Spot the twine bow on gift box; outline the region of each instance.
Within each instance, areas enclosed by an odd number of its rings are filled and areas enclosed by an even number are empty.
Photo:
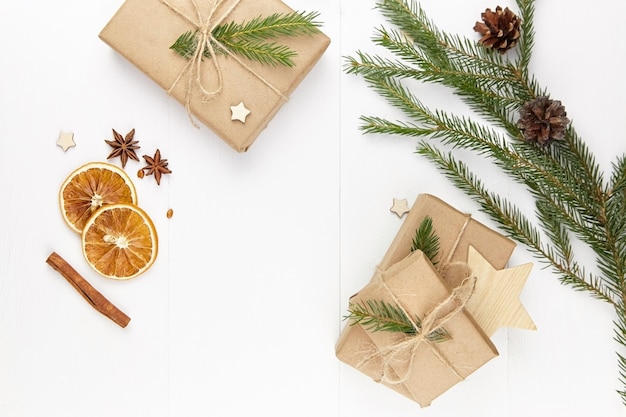
[[[229,0],[215,0],[206,15],[203,14],[196,0],[189,0],[196,14],[195,18],[186,15],[184,11],[165,0],[159,1],[190,24],[194,29],[182,35],[171,47],[189,60],[167,91],[169,95],[184,77],[188,75],[185,97],[185,106],[192,124],[198,127],[193,119],[191,109],[191,100],[195,82],[203,100],[209,100],[221,92],[223,85],[223,76],[217,55],[221,53],[233,59],[284,101],[288,100],[287,96],[251,67],[232,50],[217,39],[215,32],[240,4],[241,0],[233,1],[220,17],[215,18],[216,13]],[[242,44],[256,51],[245,56],[243,49],[238,51],[246,58],[272,65],[281,64],[289,67],[294,65],[290,58],[297,54],[288,48],[280,45],[263,43],[259,40],[282,36],[291,36],[318,33],[317,24],[314,20],[318,15],[317,13],[302,14],[294,12],[290,14],[275,14],[264,19],[253,19],[247,24],[254,26],[255,31],[248,31],[246,38],[241,40]],[[203,81],[203,57],[209,57],[217,79],[217,86],[212,89],[206,87]],[[278,54],[278,58],[270,56],[263,58],[263,54],[269,51]],[[228,28],[234,28],[235,24],[229,24]],[[181,43],[185,44],[181,49],[177,49]],[[243,24],[242,28],[248,27]]]
[[[454,287],[447,297],[437,305],[421,319],[412,317],[385,281],[386,272],[381,267],[377,267],[376,273],[372,279],[371,286],[380,288],[394,303],[384,307],[387,311],[395,309],[402,321],[408,322],[412,333],[403,340],[378,349],[374,352],[366,356],[355,366],[358,370],[373,360],[379,358],[383,360],[379,376],[373,378],[378,382],[390,384],[402,384],[409,378],[417,350],[425,342],[433,352],[449,371],[461,380],[465,379],[438,349],[435,343],[444,343],[449,337],[443,326],[466,306],[474,293],[477,280],[468,264],[461,261],[452,261],[464,234],[471,221],[471,215],[465,214],[463,223],[446,257],[442,262],[438,262],[437,272],[444,276]],[[438,255],[439,249],[438,237],[432,230],[431,218],[428,216],[423,219],[418,232],[423,230],[429,239],[434,239],[434,246],[423,255],[431,260]],[[354,324],[364,322],[362,318],[354,317],[355,310],[351,310],[351,317]],[[404,363],[406,370],[401,377],[397,374],[397,366]],[[415,240],[411,252],[425,248],[416,247]],[[368,326],[374,330],[381,329],[374,326]],[[368,305],[376,308],[374,304]],[[367,310],[366,306],[362,311]],[[401,331],[406,334],[406,330]],[[395,360],[399,357],[400,361]]]
[[[373,378],[378,382],[383,382],[389,384],[402,384],[409,378],[417,350],[424,343],[428,346],[449,371],[461,380],[465,379],[439,350],[436,345],[437,342],[432,341],[429,336],[441,328],[459,312],[463,309],[473,294],[476,283],[476,277],[469,276],[450,292],[451,293],[428,313],[423,318],[418,324],[405,309],[385,282],[383,271],[379,271],[373,280],[388,293],[415,329],[420,329],[413,336],[409,336],[401,341],[379,349],[363,358],[356,366],[357,369],[361,368],[369,362],[377,358],[382,358],[382,365],[379,378]],[[405,359],[401,362],[406,364],[406,370],[401,376],[394,372],[394,361],[397,357],[406,358],[407,353],[409,358],[408,364]]]
[[[370,377],[425,407],[454,385],[462,381],[499,353],[489,337],[501,326],[535,328],[518,298],[532,264],[505,268],[515,246],[512,241],[472,219],[470,214],[462,213],[432,195],[419,195],[415,203],[368,284],[350,298],[347,319],[351,322],[342,331],[336,346],[336,355],[342,361]]]

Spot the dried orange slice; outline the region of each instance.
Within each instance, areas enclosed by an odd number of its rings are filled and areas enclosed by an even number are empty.
[[[155,261],[158,251],[158,238],[154,224],[146,212],[140,208],[131,204],[112,204],[101,207],[89,218],[82,232],[82,249],[86,260],[95,270],[105,277],[120,280],[134,278],[149,269]]]
[[[97,209],[106,204],[125,203],[137,204],[137,197],[135,188],[129,176],[121,169],[114,165],[102,162],[90,162],[73,171],[65,180],[61,186],[59,193],[59,199],[61,212],[66,223],[77,233],[81,233],[86,222]]]

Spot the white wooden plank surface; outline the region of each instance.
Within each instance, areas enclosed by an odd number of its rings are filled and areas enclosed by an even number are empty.
[[[414,139],[364,136],[357,129],[360,114],[393,116],[397,113],[366,87],[362,80],[342,73],[343,57],[360,50],[375,52],[369,37],[383,21],[370,0],[290,0],[296,10],[319,10],[332,43],[325,55],[247,154],[237,154],[205,128],[192,128],[183,109],[148,79],[100,41],[96,36],[122,2],[68,0],[23,2],[0,0],[0,141],[0,194],[0,417],[149,416],[232,416],[266,414],[278,416],[429,416],[626,415],[615,392],[619,386],[610,308],[557,282],[551,272],[535,267],[521,298],[539,330],[500,330],[493,337],[501,355],[424,410],[337,361],[333,351],[349,296],[365,284],[402,222],[389,211],[393,197],[413,200],[418,193],[431,192],[490,225],[469,200],[415,153]],[[66,174],[81,163],[106,158],[111,127],[124,132],[134,128],[146,154],[159,147],[174,172],[157,187],[152,178],[136,181],[141,205],[152,214],[160,234],[161,250],[156,264],[146,275],[129,282],[112,282],[96,276],[83,261],[77,236],[64,225],[57,208],[57,189]],[[537,43],[533,65],[539,81],[564,103],[577,128],[607,170],[614,156],[626,151],[624,110],[626,93],[620,66],[626,54],[619,22],[626,14],[626,5],[616,0],[600,0],[591,5],[554,0],[536,4]],[[93,311],[44,260],[53,249],[70,261],[90,282],[133,318],[125,330]],[[442,29],[471,36],[473,23],[488,4],[477,0],[422,0],[422,4]],[[418,92],[428,104],[464,110],[442,89],[426,86]],[[76,146],[64,153],[55,143],[60,131],[74,131]],[[496,178],[492,186],[510,196],[516,189],[503,178]],[[515,250],[513,265],[533,260],[523,249]],[[140,166],[131,161],[127,167],[131,175]],[[165,217],[168,207],[175,210],[171,220]]]

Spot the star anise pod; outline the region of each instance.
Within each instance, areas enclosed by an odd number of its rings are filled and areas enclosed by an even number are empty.
[[[135,132],[134,128],[124,137],[113,129],[114,141],[105,140],[105,142],[113,148],[113,150],[106,159],[110,159],[119,156],[121,160],[122,166],[124,168],[129,158],[139,162],[139,159],[134,150],[141,148],[137,145],[138,141],[133,140]]]
[[[142,169],[145,173],[145,175],[154,175],[157,183],[159,186],[162,174],[169,174],[173,172],[168,168],[168,163],[167,159],[161,159],[160,149],[157,149],[153,157],[146,155],[142,155],[147,165]]]

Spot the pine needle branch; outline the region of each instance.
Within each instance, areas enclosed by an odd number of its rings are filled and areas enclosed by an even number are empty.
[[[351,321],[350,325],[360,324],[365,329],[372,332],[383,331],[401,333],[412,336],[417,335],[421,329],[421,321],[417,316],[412,323],[400,307],[384,301],[376,300],[367,300],[357,303],[353,303],[349,305],[348,315],[343,318]],[[438,343],[451,339],[449,334],[444,328],[438,328],[431,332],[426,338],[430,341]]]
[[[580,179],[589,177],[589,173],[598,172],[594,160],[584,159],[583,170],[571,166],[565,167],[543,151],[534,146],[529,146],[520,141],[514,146],[509,146],[504,138],[496,132],[466,118],[460,118],[441,111],[432,112],[415,97],[399,82],[394,78],[386,76],[373,77],[371,73],[365,77],[369,84],[392,104],[402,110],[412,119],[420,123],[391,122],[377,117],[363,117],[361,129],[368,133],[386,133],[410,136],[425,136],[430,135],[445,144],[460,148],[472,150],[491,159],[519,182],[527,185],[539,195],[545,195],[546,191],[555,192],[560,199],[568,202],[570,206],[583,212],[585,221],[579,220],[577,212],[563,209],[562,213],[568,215],[567,219],[578,234],[591,241],[595,240],[593,219],[598,219],[600,209],[595,205],[589,205],[586,196],[596,191],[601,178],[596,173],[591,182]]]
[[[276,13],[266,17],[261,16],[254,18],[247,22],[239,23],[233,21],[222,25],[218,25],[212,32],[213,36],[219,40],[232,39],[237,39],[263,41],[276,38],[283,36],[295,36],[312,35],[319,32],[318,28],[321,24],[315,20],[319,17],[319,13],[315,12],[304,13],[302,12],[294,12],[292,13]]]
[[[504,229],[509,236],[528,247],[538,260],[552,267],[564,284],[571,285],[574,289],[589,292],[595,298],[616,305],[615,297],[600,278],[586,274],[583,269],[574,262],[568,264],[567,260],[558,256],[553,247],[543,244],[540,233],[528,218],[522,214],[520,210],[511,203],[486,189],[481,181],[470,172],[465,164],[455,159],[450,153],[445,154],[438,149],[426,142],[422,141],[418,144],[417,152],[434,163],[437,168],[460,189],[464,191],[475,201],[480,205],[482,210],[486,213]]]
[[[274,67],[280,65],[288,67],[293,67],[294,63],[293,59],[297,56],[297,53],[286,46],[271,42],[267,42],[252,40],[230,39],[222,39],[219,45],[215,45],[217,51],[225,54],[225,50],[249,60],[258,62],[262,64]]]
[[[440,246],[439,237],[434,231],[432,220],[431,216],[425,216],[417,230],[412,241],[411,252],[419,250],[431,261],[433,265],[437,264],[436,258],[439,252]]]
[[[411,335],[415,335],[418,330],[411,322],[403,311],[397,306],[382,301],[372,300],[367,300],[362,302],[349,305],[349,315],[344,318],[351,320],[352,324],[359,324],[369,331],[379,331],[398,332]]]
[[[174,51],[186,59],[190,59],[193,55],[198,46],[198,40],[196,32],[192,31],[187,31],[178,37],[174,43],[169,47]],[[205,52],[208,54],[208,51]]]
[[[533,25],[534,19],[534,0],[516,0],[521,14],[524,18],[521,25],[521,30],[524,35],[519,41],[519,59],[516,65],[521,70],[523,78],[529,78],[528,66],[531,60],[532,52],[534,45],[534,38],[535,34]]]
[[[247,22],[239,23],[234,21],[216,26],[211,32],[213,48],[219,53],[225,54],[228,52],[265,65],[293,67],[297,53],[285,45],[274,42],[268,42],[268,40],[283,37],[303,36],[312,35],[319,32],[320,23],[316,21],[320,13],[314,12],[307,13],[299,12],[291,13],[276,13],[266,17],[256,17]],[[181,35],[170,48],[188,60],[195,52],[199,44],[198,33],[189,30]],[[210,52],[206,46],[202,54],[205,58],[210,58]]]

